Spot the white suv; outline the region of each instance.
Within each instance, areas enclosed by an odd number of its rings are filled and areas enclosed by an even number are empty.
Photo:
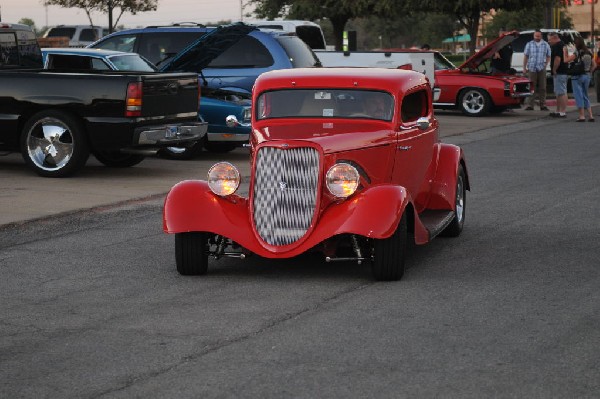
[[[100,39],[108,33],[106,28],[96,26],[84,25],[61,25],[50,28],[44,35],[44,37],[69,37],[69,47],[84,47]]]
[[[533,34],[536,30],[526,30],[520,32],[519,36],[511,44],[513,49],[513,53],[511,65],[518,73],[523,73],[523,68],[524,50],[527,43],[533,40]],[[567,45],[573,45],[575,38],[581,36],[579,32],[574,30],[544,29],[539,29],[542,32],[543,40],[548,41],[547,38],[548,33],[553,32],[557,32],[563,43]],[[547,66],[548,73],[551,66]]]

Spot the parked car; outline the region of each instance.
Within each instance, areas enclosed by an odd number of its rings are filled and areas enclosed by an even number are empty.
[[[0,36],[2,40],[2,56],[0,60],[0,151],[19,151],[28,165],[41,176],[60,177],[71,175],[83,167],[91,153],[106,166],[127,167],[140,163],[146,154],[154,153],[161,147],[193,144],[202,138],[206,131],[206,124],[199,122],[197,117],[199,90],[197,73],[166,74],[162,73],[96,71],[90,70],[78,71],[57,69],[43,70],[42,55],[34,33],[29,27],[0,23]]]
[[[108,28],[103,28],[98,26],[86,25],[58,25],[47,30],[43,36],[44,38],[59,37],[69,37],[69,47],[84,47],[96,41],[104,36],[108,33]]]
[[[207,123],[212,140],[204,143],[205,147],[213,152],[225,152],[230,151],[239,146],[240,136],[247,142],[249,133],[250,115],[250,100],[248,95],[216,89],[205,88],[200,99],[201,121]],[[54,69],[84,71],[101,70],[154,72],[159,71],[155,66],[139,54],[91,48],[43,48],[44,69]],[[180,147],[166,147],[160,150],[159,153],[173,159],[188,159],[194,156],[202,145],[202,140],[196,146]],[[228,125],[226,119],[232,115],[236,117],[237,124]]]
[[[45,69],[80,70],[102,70],[125,71],[150,72],[157,72],[158,70],[153,64],[138,54],[107,50],[82,48],[41,48]]]
[[[203,82],[205,102],[199,112],[201,118],[209,123],[209,129],[203,146],[210,151],[229,151],[248,142],[250,130],[250,124],[248,119],[250,94],[255,80],[260,74],[270,70],[301,67],[318,66],[319,60],[307,45],[295,35],[281,31],[261,31],[257,27],[239,23],[213,28],[192,24],[163,27],[151,27],[120,31],[106,37],[89,47],[137,52],[153,62],[164,72],[197,72]],[[228,128],[223,125],[223,110],[228,106],[220,102],[218,110],[212,113],[213,107],[210,98],[216,98],[220,100],[235,99],[229,106],[238,121]],[[199,144],[194,147],[165,149],[162,153],[171,158],[192,158],[199,150]]]
[[[257,79],[253,93],[252,131],[250,152],[251,172],[248,198],[236,193],[240,182],[240,173],[234,165],[224,162],[215,164],[210,170],[206,181],[194,180],[183,181],[172,188],[165,201],[163,217],[164,232],[175,234],[175,257],[178,272],[184,275],[199,275],[207,273],[208,258],[235,257],[242,258],[253,253],[268,258],[290,258],[309,251],[320,251],[327,261],[370,262],[375,279],[396,280],[403,276],[407,240],[423,245],[441,233],[451,236],[459,236],[464,226],[466,191],[470,188],[463,151],[457,146],[440,143],[438,136],[439,123],[433,115],[431,86],[425,76],[413,71],[367,68],[311,68],[266,72]]]
[[[519,108],[525,97],[532,95],[532,84],[528,78],[514,74],[492,74],[489,69],[489,61],[499,49],[509,44],[519,36],[518,32],[511,32],[503,35],[493,41],[469,58],[458,68],[438,52],[435,52],[435,86],[440,89],[439,99],[434,103],[434,107],[443,109],[454,108],[459,109],[467,116],[482,116],[492,112],[501,112],[509,108]]]

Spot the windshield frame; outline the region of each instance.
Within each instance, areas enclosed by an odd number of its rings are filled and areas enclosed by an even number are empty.
[[[389,92],[381,90],[346,88],[287,88],[264,91],[256,97],[255,117],[257,121],[292,118],[307,119],[321,118],[334,119],[363,119],[389,122],[393,120],[396,109],[395,97]]]

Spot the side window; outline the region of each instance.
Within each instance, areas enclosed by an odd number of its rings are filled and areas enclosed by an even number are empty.
[[[205,32],[192,31],[190,32],[159,32],[142,34],[139,39],[139,46],[137,52],[156,65],[162,61],[175,55],[194,41],[203,36]]]
[[[264,45],[254,38],[250,36],[246,36],[225,51],[208,65],[209,68],[264,68],[273,65],[274,61],[269,51]]]
[[[19,61],[17,44],[15,34],[11,33],[0,33],[0,66],[6,66],[8,65],[15,66],[19,65]]]
[[[409,94],[405,96],[402,102],[401,108],[401,112],[402,122],[414,122],[419,118],[428,115],[429,111],[428,107],[427,94],[425,90],[422,90]]]
[[[90,41],[90,42],[94,41],[98,39],[98,37],[96,37],[96,30],[94,29],[88,28],[90,29],[83,29],[81,30],[79,40],[82,41]]]
[[[35,34],[32,32],[26,31],[22,31],[18,33],[18,42],[21,61],[21,66],[40,68],[43,62],[42,60],[42,56]]]
[[[133,52],[136,39],[136,34],[131,34],[129,35],[119,35],[111,37],[95,45],[94,48],[99,48],[109,50],[114,50],[128,52]]]
[[[72,70],[90,70],[92,67],[92,62],[90,57],[82,56],[77,56],[65,54],[55,54],[50,56],[49,68],[53,69]]]
[[[92,69],[97,70],[109,70],[111,69],[106,62],[101,59],[95,58],[93,58],[91,59],[92,63]]]

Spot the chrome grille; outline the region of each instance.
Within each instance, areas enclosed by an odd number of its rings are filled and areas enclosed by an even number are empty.
[[[319,154],[315,149],[306,147],[283,149],[272,147],[263,147],[257,152],[255,170],[253,194],[253,217],[257,232],[266,243],[279,246],[291,244],[304,236],[310,226],[316,207],[319,176]]]

